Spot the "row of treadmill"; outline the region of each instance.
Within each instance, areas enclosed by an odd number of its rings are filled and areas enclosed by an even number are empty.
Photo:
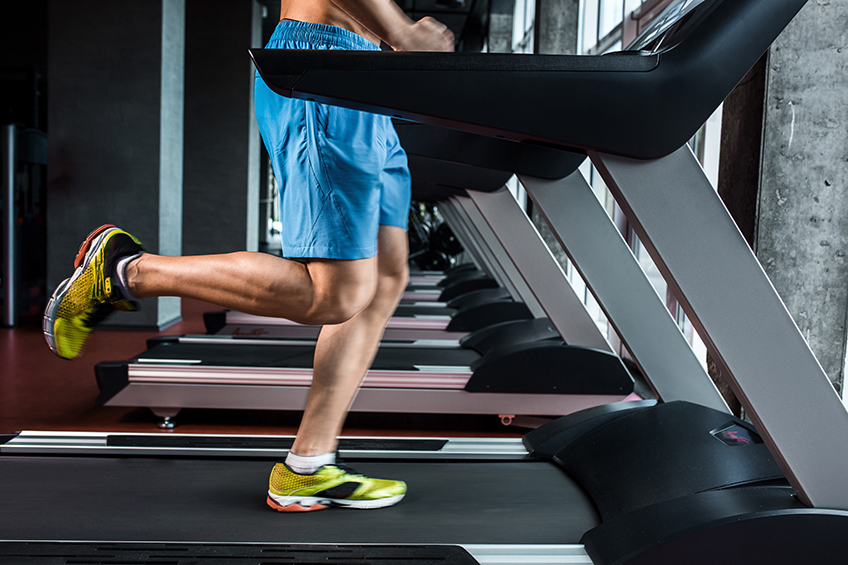
[[[625,52],[601,56],[532,56],[479,54],[250,50],[262,78],[279,94],[391,115],[410,158],[416,198],[436,203],[471,260],[442,274],[416,273],[352,409],[369,412],[492,414],[507,420],[520,416],[560,416],[519,439],[342,437],[339,453],[367,475],[404,478],[410,492],[401,504],[377,511],[335,510],[283,517],[264,508],[264,486],[270,466],[291,444],[291,436],[21,432],[0,442],[0,560],[4,563],[373,563],[420,561],[476,564],[839,563],[848,562],[848,413],[686,143],[804,5],[804,0],[674,0]],[[168,428],[181,407],[302,410],[311,376],[311,352],[319,329],[231,312],[208,313],[206,335],[151,340],[147,351],[130,360],[97,366],[100,405],[149,406]],[[734,417],[578,168],[588,157],[598,170],[744,406],[747,420]],[[514,174],[598,302],[621,344],[611,344],[513,196],[502,187]]]

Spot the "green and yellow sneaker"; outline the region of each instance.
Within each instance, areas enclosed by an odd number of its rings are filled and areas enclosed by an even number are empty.
[[[406,484],[402,481],[374,479],[355,474],[339,466],[329,465],[321,467],[314,475],[301,475],[294,472],[283,463],[277,463],[273,469],[270,477],[267,504],[275,510],[286,512],[298,512],[319,510],[334,506],[367,509],[387,507],[397,503],[404,497],[407,489]]]
[[[72,360],[80,355],[91,332],[116,309],[130,311],[137,310],[137,304],[122,295],[115,274],[115,264],[121,258],[139,254],[145,250],[143,246],[135,237],[112,225],[104,225],[93,231],[81,245],[74,263],[75,273],[59,285],[46,307],[43,322],[43,332],[47,343],[51,350],[61,357]]]

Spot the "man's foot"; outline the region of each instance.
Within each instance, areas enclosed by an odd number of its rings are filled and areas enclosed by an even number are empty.
[[[62,358],[71,359],[79,356],[91,332],[116,309],[130,311],[137,310],[137,304],[122,295],[116,279],[115,264],[120,258],[141,254],[145,249],[135,237],[111,225],[104,225],[93,231],[81,245],[74,263],[75,273],[59,285],[46,307],[43,322],[43,332],[49,348]]]
[[[401,481],[366,478],[334,465],[322,466],[314,475],[301,475],[292,471],[283,463],[277,463],[271,473],[267,501],[268,505],[276,510],[286,512],[297,512],[318,510],[333,506],[369,509],[390,506],[400,501],[406,493],[406,484]]]

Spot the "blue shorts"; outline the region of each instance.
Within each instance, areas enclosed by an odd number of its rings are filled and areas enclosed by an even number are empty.
[[[257,74],[255,84],[255,111],[261,134],[268,152],[280,190],[283,256],[295,258],[361,259],[376,256],[378,226],[385,225],[407,228],[411,190],[411,184],[407,158],[389,117],[280,96],[272,92]],[[279,23],[266,48],[307,49],[378,50],[377,46],[355,33],[329,25],[291,21]]]

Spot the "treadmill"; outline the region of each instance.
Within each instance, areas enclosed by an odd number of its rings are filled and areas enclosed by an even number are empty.
[[[200,450],[193,459],[179,436],[155,436],[164,446],[143,435],[22,433],[0,445],[4,509],[0,521],[4,539],[0,552],[8,563],[102,562],[237,563],[309,562],[462,561],[468,563],[631,563],[753,563],[844,562],[848,559],[846,491],[833,481],[844,476],[848,416],[817,371],[772,370],[771,393],[755,386],[726,340],[738,339],[733,324],[763,323],[766,327],[789,316],[773,304],[731,312],[713,299],[709,307],[730,318],[730,335],[718,340],[712,318],[706,324],[713,345],[734,370],[734,383],[754,417],[753,425],[716,410],[683,401],[623,403],[568,416],[527,436],[522,446],[497,448],[483,440],[470,440],[462,457],[453,440],[441,445],[385,445],[384,455],[368,459],[367,446],[342,443],[342,454],[354,455],[364,473],[410,478],[410,496],[395,507],[368,513],[329,510],[302,516],[263,516],[264,489],[240,486],[264,481],[271,462],[255,467],[263,448],[230,436],[199,436]],[[600,74],[621,78],[620,89],[636,89],[668,72],[678,81],[705,74],[712,84],[725,77],[724,96],[805,3],[798,0],[708,0],[693,6],[665,37],[670,49],[654,59],[663,73],[634,77],[626,70],[561,70],[538,78],[556,82],[563,75],[591,82]],[[761,356],[762,343],[744,343],[755,365],[812,358],[802,339],[781,328],[769,346],[777,352]],[[779,397],[784,400],[783,416],[805,441],[787,447],[783,427],[770,410]],[[494,65],[501,74],[527,63],[483,57],[465,61],[466,71]],[[656,174],[662,159],[622,161]],[[629,140],[636,150],[651,146],[650,132]],[[607,57],[591,57],[571,65],[605,66]],[[801,418],[791,413],[787,398],[806,411]],[[441,490],[459,481],[466,486],[455,493]],[[654,188],[664,185],[665,173],[653,176]],[[406,59],[389,54],[394,65],[406,65]],[[514,477],[498,474],[505,467],[520,473]],[[802,387],[791,384],[786,374],[800,378]],[[424,468],[432,483],[414,474]],[[698,205],[698,216],[713,212]],[[32,507],[51,509],[37,515]],[[674,2],[668,10],[687,6]],[[232,458],[221,453],[229,445]]]
[[[382,113],[477,134],[492,135],[525,143],[537,143],[587,155],[592,160],[724,372],[759,434],[741,443],[766,446],[804,508],[848,510],[848,492],[832,482],[848,470],[848,412],[758,262],[685,143],[803,6],[804,0],[757,1],[681,0],[672,3],[625,52],[596,57],[533,56],[522,57],[394,53],[376,57],[348,52],[322,54],[299,51],[281,57],[268,50],[251,51],[263,77],[280,94]],[[558,218],[586,186],[575,175],[555,184],[519,174],[519,178],[567,248]],[[435,90],[455,93],[450,106],[438,104]],[[594,125],[602,120],[617,125],[614,137]],[[591,261],[582,260],[579,268],[592,268]],[[724,428],[711,430],[714,441]],[[798,441],[815,435],[817,441]],[[667,410],[660,406],[648,414]]]
[[[404,330],[417,331],[423,340],[460,339],[461,335],[440,336],[438,332],[467,333],[496,323],[544,316],[543,312],[534,295],[521,283],[519,274],[500,249],[496,238],[482,234],[481,230],[490,229],[459,211],[453,213],[456,223],[452,226],[457,238],[482,269],[464,268],[456,269],[426,292],[414,283],[410,284],[410,298],[426,296],[413,303],[403,300],[387,326],[387,339],[409,339]],[[433,200],[434,184],[440,186],[442,194],[461,193],[467,190],[490,192],[503,186],[513,172],[484,168],[472,168],[427,157],[430,147],[423,154],[413,153],[408,156],[413,179],[413,200]],[[259,336],[315,339],[320,327],[302,326],[286,319],[257,316],[231,311],[205,313],[204,318],[209,335]],[[415,138],[421,136],[420,128],[411,128],[400,122],[397,127],[402,144],[416,147]],[[451,203],[444,200],[447,214]],[[598,340],[589,340],[596,345]]]
[[[597,405],[620,401],[634,394],[634,379],[619,357],[614,353],[580,304],[584,316],[580,333],[594,340],[593,347],[565,345],[548,320],[526,318],[526,322],[494,324],[479,314],[473,321],[483,329],[463,338],[463,348],[448,347],[441,343],[424,343],[422,347],[410,348],[410,340],[384,340],[352,407],[351,411],[382,412],[492,414],[511,424],[517,416],[558,416]],[[161,427],[173,427],[173,419],[183,407],[302,410],[311,383],[314,343],[295,340],[263,339],[222,339],[216,336],[186,336],[151,339],[148,350],[126,362],[98,363],[96,374],[101,393],[97,400],[101,405],[146,406],[162,419]],[[538,246],[544,246],[536,233]],[[556,267],[565,284],[564,274]]]

